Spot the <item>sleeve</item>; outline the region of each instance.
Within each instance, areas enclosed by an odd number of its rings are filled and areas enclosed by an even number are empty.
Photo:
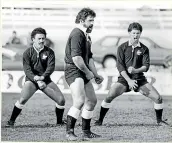
[[[82,56],[82,51],[83,39],[82,35],[80,35],[79,33],[74,35],[71,37],[71,56],[73,57],[78,56]]]
[[[35,82],[34,79],[35,74],[32,72],[31,64],[30,55],[29,56],[28,50],[24,52],[23,55],[23,68],[26,75],[28,79],[32,81],[33,82]]]
[[[126,71],[126,67],[124,62],[125,60],[124,52],[121,46],[119,46],[117,52],[117,68],[120,74],[122,71]]]
[[[150,66],[150,62],[149,49],[147,47],[143,55],[143,59],[142,62],[143,66],[146,66],[147,68],[147,72]]]
[[[48,76],[49,76],[54,72],[55,68],[55,56],[54,51],[50,50],[48,58],[46,71],[44,72],[42,76],[44,76],[46,78]]]

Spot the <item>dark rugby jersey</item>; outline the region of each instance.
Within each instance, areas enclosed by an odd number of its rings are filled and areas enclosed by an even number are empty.
[[[89,62],[89,58],[92,58],[91,46],[91,39],[89,39],[90,41],[87,41],[87,39],[83,31],[78,28],[74,28],[70,34],[66,45],[65,56],[65,63],[69,64],[73,64],[75,66],[73,61],[72,58],[73,57],[77,56],[81,56],[83,59],[87,67],[88,67]]]
[[[26,81],[29,80],[33,82],[34,82],[34,76],[36,75],[40,76],[44,76],[45,77],[44,81],[46,82],[51,81],[50,76],[54,71],[55,67],[55,58],[54,51],[51,49],[45,46],[44,47],[38,54],[36,51],[33,47],[28,48],[23,54],[23,65],[24,71],[26,75]]]
[[[141,47],[135,47],[133,50],[132,46],[129,46],[129,42],[127,41],[118,47],[117,54],[117,67],[119,71],[120,74],[122,71],[126,71],[131,79],[141,79],[145,78],[143,73],[128,74],[127,69],[131,66],[137,69],[138,68],[143,67],[141,66],[146,66],[148,71],[150,64],[149,50],[146,46],[141,43],[140,44]]]

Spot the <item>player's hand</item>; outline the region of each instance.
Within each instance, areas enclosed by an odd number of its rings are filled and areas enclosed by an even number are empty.
[[[129,80],[128,83],[130,89],[133,90],[137,88],[138,87],[137,82],[137,80]]]
[[[40,89],[44,89],[46,86],[45,82],[43,81],[37,81],[37,83]]]
[[[44,80],[44,76],[36,76],[38,75],[34,76],[34,81],[39,81],[40,79],[40,81]]]
[[[101,84],[104,79],[102,76],[98,75],[95,77],[95,81],[97,84]]]
[[[94,78],[94,74],[90,71],[86,74],[86,78],[89,80],[93,79]]]
[[[131,66],[127,69],[128,73],[132,74],[136,72],[136,69],[133,67]]]

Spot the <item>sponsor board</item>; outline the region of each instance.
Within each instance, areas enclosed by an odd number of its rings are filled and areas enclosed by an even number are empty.
[[[25,81],[25,75],[23,71],[2,71],[1,88],[1,92],[4,93],[20,93],[22,88]],[[148,72],[145,74],[149,82],[153,84],[155,88],[159,91],[160,94],[165,95],[172,95],[172,82],[170,82],[172,78],[172,74],[170,73],[154,72]],[[103,70],[99,70],[98,73],[104,77],[104,81],[100,84],[99,85],[94,82],[94,80],[92,80],[93,85],[96,92],[96,93],[101,94],[107,94],[112,84],[116,82],[118,77],[118,72],[113,70],[109,71]],[[63,93],[70,93],[69,87],[68,86],[65,80],[63,71],[55,71],[51,76],[51,78],[60,89]],[[132,90],[130,93],[134,93]]]

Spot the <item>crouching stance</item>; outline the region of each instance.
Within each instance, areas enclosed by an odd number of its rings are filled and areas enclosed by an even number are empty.
[[[104,117],[111,106],[111,101],[125,92],[130,92],[128,91],[134,90],[135,92],[139,92],[149,98],[153,100],[156,117],[158,125],[163,124],[161,123],[167,124],[166,122],[162,120],[163,105],[163,101],[157,90],[149,83],[147,81],[143,73],[148,71],[150,64],[149,50],[145,45],[140,42],[139,41],[140,36],[142,31],[142,26],[138,23],[131,23],[128,28],[128,32],[130,37],[129,41],[127,41],[118,47],[117,54],[117,67],[120,74],[119,78],[118,76],[118,81],[113,85],[109,91],[108,95],[102,102],[101,106],[99,119],[95,122],[95,125],[102,125]]]
[[[62,120],[64,110],[65,100],[63,95],[55,83],[51,81],[50,75],[54,72],[55,66],[55,55],[53,51],[53,50],[48,47],[44,46],[44,42],[46,37],[46,31],[41,28],[37,28],[32,31],[31,36],[33,43],[32,47],[28,48],[23,54],[23,68],[26,76],[26,80],[22,89],[21,94],[21,98],[15,103],[10,120],[8,121],[6,126],[13,126],[16,119],[22,110],[25,104],[32,96],[37,90],[40,90],[56,102],[55,112],[57,117],[57,124],[60,125],[64,123]]]
[[[80,114],[81,110],[82,106],[83,107],[82,114],[81,113],[82,119],[82,125],[83,137],[86,138],[93,138],[98,137],[100,136],[96,134],[92,132],[91,133],[90,126],[91,118],[93,117],[93,113],[97,100],[93,86],[90,80],[94,78],[95,78],[95,80],[98,84],[102,82],[103,78],[97,74],[96,67],[95,69],[93,58],[92,60],[91,43],[91,39],[89,35],[89,34],[92,30],[94,21],[94,17],[96,16],[95,12],[88,8],[83,8],[78,14],[75,22],[77,27],[73,29],[68,39],[65,52],[65,64],[66,62],[65,71],[65,78],[70,88],[72,94],[73,104],[69,111],[67,115],[67,121],[66,136],[68,140],[76,140],[78,139],[74,132],[74,130],[75,124]]]

